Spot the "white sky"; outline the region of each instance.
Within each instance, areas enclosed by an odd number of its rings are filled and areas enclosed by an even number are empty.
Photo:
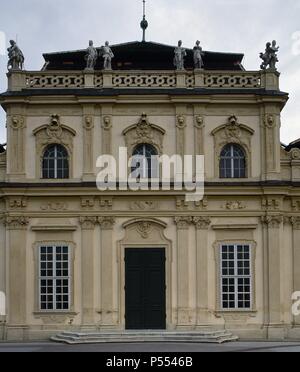
[[[300,0],[147,0],[147,18],[149,25],[147,32],[147,40],[175,45],[180,38],[186,47],[192,47],[197,39],[200,39],[205,50],[245,53],[244,65],[247,70],[258,70],[261,62],[258,56],[264,50],[266,42],[276,39],[280,47],[278,68],[281,73],[281,90],[290,92],[290,100],[283,112],[281,138],[284,143],[288,143],[300,137]],[[87,48],[88,40],[93,39],[96,46],[102,46],[107,39],[112,44],[137,40],[141,40],[141,31],[139,26],[142,16],[142,0],[0,0],[0,46],[3,50],[1,32],[6,34],[6,45],[9,39],[14,39],[18,34],[18,43],[25,55],[25,68],[29,70],[39,70],[43,64],[42,53]],[[0,54],[0,91],[6,91],[6,69],[7,57]],[[0,108],[0,142],[5,140],[5,114]]]

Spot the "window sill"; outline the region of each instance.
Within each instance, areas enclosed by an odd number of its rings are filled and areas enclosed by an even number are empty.
[[[221,318],[227,315],[230,316],[230,315],[239,317],[237,316],[246,317],[244,316],[255,318],[258,312],[257,310],[243,310],[239,309],[235,310],[236,309],[232,309],[228,310],[223,310],[215,311],[214,313],[217,318]]]

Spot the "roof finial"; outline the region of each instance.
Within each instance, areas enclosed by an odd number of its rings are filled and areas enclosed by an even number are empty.
[[[143,20],[142,20],[140,25],[143,31],[143,37],[142,41],[145,42],[145,34],[146,30],[148,27],[148,23],[146,19],[146,0],[143,0]]]

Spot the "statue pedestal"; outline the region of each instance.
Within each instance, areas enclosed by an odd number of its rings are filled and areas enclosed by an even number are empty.
[[[94,88],[94,70],[90,69],[85,69],[84,72],[84,84],[85,88]]]
[[[103,70],[103,88],[111,88],[113,87],[113,83],[112,79],[113,75],[112,70]]]
[[[274,90],[278,91],[279,89],[279,80],[280,74],[277,70],[273,69],[267,69],[269,70],[264,70],[262,73],[262,86],[267,90]]]
[[[203,88],[204,86],[204,69],[196,69],[194,70],[195,80],[195,88]]]
[[[186,88],[186,71],[184,70],[177,70],[176,73],[177,82],[176,85],[177,88]]]
[[[20,91],[25,88],[26,88],[26,74],[21,70],[12,70],[7,74],[8,80],[8,91]]]

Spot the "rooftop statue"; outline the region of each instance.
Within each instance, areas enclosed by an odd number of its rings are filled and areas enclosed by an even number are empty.
[[[18,70],[23,70],[25,58],[22,52],[14,40],[10,40],[10,47],[7,49],[8,53],[8,58],[9,58],[8,62],[7,67],[9,71]]]
[[[176,47],[174,51],[175,55],[174,60],[174,66],[175,66],[177,70],[184,70],[184,59],[187,55],[186,49],[182,47],[182,42],[180,39],[178,42],[178,47]]]
[[[193,48],[194,60],[194,65],[195,69],[202,69],[204,65],[203,63],[203,59],[204,53],[201,46],[200,47],[200,42],[199,39],[196,43],[195,47]]]
[[[114,55],[109,45],[109,43],[110,42],[106,41],[105,46],[102,47],[100,53],[102,56],[104,60],[103,70],[112,70],[112,60],[114,57]]]
[[[263,61],[263,62],[260,67],[261,67],[262,70],[265,70],[269,67],[270,70],[276,70],[276,64],[279,60],[278,59],[277,52],[278,52],[280,48],[275,44],[277,44],[275,40],[271,43],[269,41],[266,45],[266,48],[265,53],[260,53],[260,57]]]
[[[93,42],[91,39],[89,42],[89,46],[87,49],[87,54],[85,55],[85,59],[87,63],[86,68],[86,70],[94,70],[97,61],[98,55],[97,49],[93,46]]]

